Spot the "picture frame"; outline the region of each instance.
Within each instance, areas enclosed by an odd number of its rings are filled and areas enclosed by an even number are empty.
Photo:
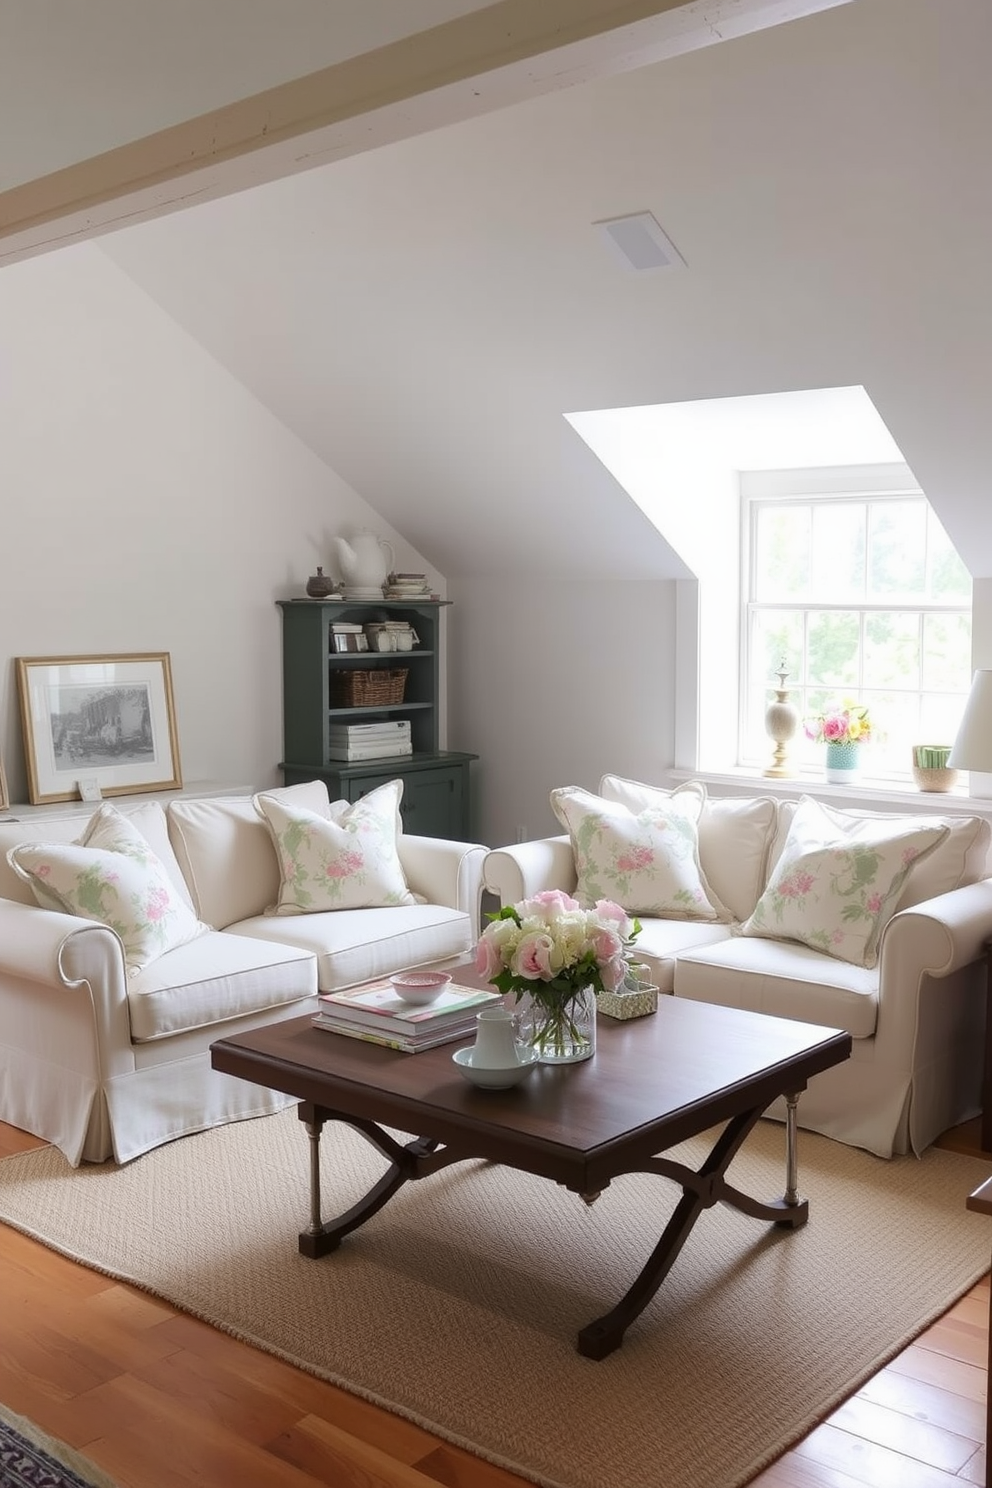
[[[9,801],[7,785],[2,756],[0,758],[0,811],[5,811],[9,809],[10,802]]]
[[[169,652],[84,656],[22,657],[15,659],[30,802],[36,804],[80,799],[80,781],[91,791],[96,783],[103,797],[181,788],[182,784]]]

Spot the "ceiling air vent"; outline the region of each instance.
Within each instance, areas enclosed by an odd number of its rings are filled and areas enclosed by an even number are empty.
[[[642,212],[594,223],[613,253],[626,269],[641,272],[666,268],[685,267],[685,261],[650,212]]]

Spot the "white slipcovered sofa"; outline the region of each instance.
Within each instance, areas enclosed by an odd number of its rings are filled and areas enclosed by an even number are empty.
[[[849,1061],[814,1078],[799,1102],[799,1124],[884,1157],[923,1149],[948,1128],[979,1114],[981,1101],[986,999],[983,945],[992,935],[992,889],[989,822],[975,816],[837,811],[804,795],[798,801],[756,796],[711,797],[698,781],[672,792],[607,774],[595,796],[572,787],[552,793],[552,804],[567,833],[491,851],[484,862],[484,887],[506,906],[550,887],[588,899],[611,897],[639,915],[643,928],[636,947],[663,993],[844,1029],[855,1040]],[[659,845],[674,821],[677,829],[658,891]],[[784,1116],[782,1102],[768,1114]]]
[[[397,808],[395,848],[409,892],[407,902],[306,913],[287,912],[275,840],[250,798],[218,796],[132,804],[119,797],[112,804],[146,844],[182,900],[181,912],[196,929],[191,938],[130,971],[121,936],[106,924],[38,905],[33,886],[8,863],[7,852],[32,844],[75,844],[95,819],[92,806],[70,816],[0,822],[0,1119],[51,1141],[72,1162],[129,1159],[170,1139],[232,1120],[264,1114],[289,1103],[288,1097],[211,1070],[209,1048],[216,1039],[313,1010],[317,993],[466,952],[477,938],[484,846],[402,834]],[[271,800],[324,817],[333,811],[324,783],[314,782],[266,793]]]

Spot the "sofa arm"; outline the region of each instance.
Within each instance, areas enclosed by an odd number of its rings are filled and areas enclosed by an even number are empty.
[[[410,890],[430,903],[462,911],[470,916],[474,930],[478,931],[482,886],[482,869],[487,851],[484,845],[403,833],[397,838],[397,850]]]
[[[130,1023],[126,991],[126,970],[122,943],[114,931],[99,923],[0,898],[0,999],[5,984],[35,984],[38,988],[36,1013],[40,1024],[50,1013],[53,1018],[71,1017],[79,1029],[87,1025],[93,1032],[105,1076],[132,1067]],[[45,998],[44,988],[50,989],[52,998]]]
[[[911,969],[915,978],[922,972],[941,979],[982,958],[985,944],[992,938],[992,879],[985,879],[921,902],[893,916],[884,930],[880,950],[880,998],[884,993],[891,965],[899,962],[902,972]]]
[[[483,869],[484,888],[498,897],[502,906],[511,905],[544,890],[557,889],[569,894],[574,892],[577,882],[574,859],[569,836],[563,835],[503,847],[488,852]]]

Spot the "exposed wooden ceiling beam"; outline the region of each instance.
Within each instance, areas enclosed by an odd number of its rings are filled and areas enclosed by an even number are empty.
[[[630,69],[848,2],[852,0],[579,0],[500,0],[488,7],[183,122],[0,193],[0,263],[9,262],[338,159],[593,78]]]

